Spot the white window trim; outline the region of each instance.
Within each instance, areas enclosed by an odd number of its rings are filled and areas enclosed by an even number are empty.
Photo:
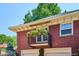
[[[72,25],[72,33],[68,34],[63,34],[62,36],[61,32],[61,26],[62,24],[60,24],[60,37],[63,36],[66,36],[73,35],[73,33],[74,29],[73,31],[74,27],[73,22],[71,23]],[[67,24],[68,23],[63,23],[63,24]]]
[[[48,42],[48,40],[46,41],[43,40],[43,35],[41,35],[41,41],[38,41],[37,36],[36,37],[36,43],[41,43]]]

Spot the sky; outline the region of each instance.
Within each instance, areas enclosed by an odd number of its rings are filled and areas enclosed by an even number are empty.
[[[36,8],[38,4],[34,3],[24,3],[26,4],[22,3],[15,3],[17,4],[13,3],[14,4],[10,3],[0,3],[0,34],[4,34],[12,36],[15,36],[16,34],[16,33],[9,30],[8,27],[16,25],[23,24],[23,19],[25,14],[27,14],[27,12],[32,10],[32,9]],[[59,3],[58,5],[61,9],[63,13],[65,10],[68,11],[79,9],[79,4],[75,3],[73,4],[72,2],[71,4],[65,3]]]

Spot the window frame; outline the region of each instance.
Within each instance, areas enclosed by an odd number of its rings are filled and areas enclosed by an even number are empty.
[[[37,37],[39,36],[36,36],[36,43],[43,43],[48,42],[48,34],[47,37],[47,41],[44,41],[43,39],[43,35],[41,35],[41,41],[38,41]]]
[[[68,36],[73,35],[73,22],[71,23],[72,25],[72,29],[71,27],[72,31],[72,32],[68,34],[61,34],[62,29],[61,31],[61,29],[63,24],[70,24],[68,23],[64,23],[60,24],[60,37],[63,36]]]

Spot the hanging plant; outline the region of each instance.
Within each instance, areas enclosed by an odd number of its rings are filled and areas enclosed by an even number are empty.
[[[48,33],[48,31],[44,28],[42,28],[38,31],[43,35],[47,35]]]
[[[35,37],[39,35],[48,35],[48,31],[44,28],[40,28],[40,29],[33,30],[27,34],[30,35],[28,36]]]
[[[48,31],[47,30],[43,30],[42,34],[44,35],[48,35]]]
[[[42,34],[40,29],[38,29],[38,35],[41,35]]]
[[[36,37],[38,34],[38,30],[32,30],[34,31],[30,31],[32,32],[30,33],[32,37]]]

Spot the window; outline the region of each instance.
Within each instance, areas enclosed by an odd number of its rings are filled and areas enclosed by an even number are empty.
[[[43,35],[43,41],[47,41],[48,37],[47,35]]]
[[[66,24],[60,24],[60,36],[65,36],[74,34],[73,33],[73,23],[68,23]]]
[[[37,43],[46,42],[48,41],[48,35],[40,35],[36,37],[36,41]]]
[[[41,35],[40,35],[36,37],[37,41],[39,41],[40,43],[41,39]]]

